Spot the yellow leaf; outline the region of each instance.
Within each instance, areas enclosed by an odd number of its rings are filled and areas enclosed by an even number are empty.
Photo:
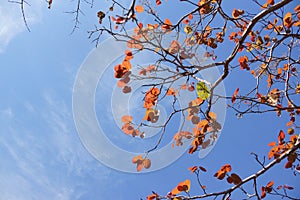
[[[192,26],[186,25],[184,28],[184,32],[187,34],[191,34],[193,31],[191,27]]]

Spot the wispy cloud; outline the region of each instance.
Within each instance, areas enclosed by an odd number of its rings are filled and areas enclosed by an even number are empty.
[[[20,5],[17,3],[13,3],[5,0],[0,2],[0,53],[3,53],[10,42],[16,35],[26,30],[26,28],[22,15]],[[34,1],[30,1],[30,5],[23,5],[25,6],[24,10],[26,15],[26,19],[29,25],[32,25],[41,21],[42,17],[42,1],[36,0],[32,0]]]
[[[108,180],[111,172],[110,170],[102,166],[89,155],[82,145],[77,135],[73,124],[71,108],[69,104],[65,101],[63,96],[48,93],[44,95],[43,103],[40,102],[24,103],[24,109],[26,113],[20,113],[20,106],[18,109],[14,107],[5,109],[0,112],[0,119],[5,119],[5,126],[0,125],[0,158],[1,162],[0,177],[1,198],[13,200],[38,199],[56,199],[60,200],[79,199],[84,195],[90,191],[88,182],[92,180]]]

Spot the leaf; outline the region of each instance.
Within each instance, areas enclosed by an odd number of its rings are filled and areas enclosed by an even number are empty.
[[[169,52],[172,54],[177,54],[180,50],[181,46],[177,40],[173,40],[170,45]]]
[[[282,187],[289,190],[292,190],[295,189],[291,186],[285,185]]]
[[[293,163],[289,161],[285,164],[285,168],[287,169],[292,167]]]
[[[132,51],[128,50],[125,50],[125,54],[126,56],[124,60],[127,60],[128,61],[133,58],[133,54]]]
[[[204,82],[198,82],[196,86],[196,90],[197,94],[200,99],[205,100],[209,97],[210,93],[209,89],[208,88]]]
[[[184,191],[184,192],[188,192],[190,189],[190,181],[191,180],[187,179],[183,182],[181,182],[171,191],[172,195],[176,195]]]
[[[122,88],[127,85],[126,84],[123,80],[124,79],[122,79],[118,81],[117,84],[118,87]]]
[[[137,172],[141,171],[143,167],[143,163],[142,162],[138,162],[137,165]]]
[[[131,87],[126,85],[126,87],[125,85],[122,91],[122,92],[126,94],[126,93],[130,93],[132,89],[131,88]]]
[[[151,161],[149,159],[144,159],[143,162],[144,169],[145,168],[147,169],[151,167]]]
[[[103,19],[105,18],[105,13],[103,11],[99,11],[97,14],[97,16],[99,19],[99,23],[101,24]]]
[[[243,69],[250,70],[250,68],[247,63],[248,61],[248,57],[246,56],[241,56],[241,58],[240,56],[238,60],[240,64],[240,68]]]
[[[166,31],[172,28],[172,24],[170,20],[168,18],[164,20],[164,23],[161,27],[163,31]]]
[[[235,19],[237,19],[239,16],[244,14],[244,10],[236,9],[234,9],[232,13],[232,17]]]
[[[125,134],[129,135],[133,134],[134,130],[134,127],[129,124],[131,123],[124,123],[123,127],[122,125],[122,130]]]
[[[143,160],[143,159],[142,155],[138,155],[134,157],[133,156],[132,163],[136,163],[142,160]]]
[[[261,197],[262,199],[266,197],[266,192],[265,187],[262,187],[261,190]]]
[[[150,195],[148,195],[146,200],[154,200],[158,198],[158,194],[154,193]]]
[[[234,104],[236,100],[236,98],[238,94],[239,90],[239,88],[237,88],[232,96],[231,100],[232,104]]]
[[[262,8],[266,8],[270,5],[274,5],[275,1],[274,3],[274,0],[267,0],[266,2],[262,7]]]
[[[190,27],[192,26],[186,25],[184,28],[184,32],[187,34],[191,34],[193,31],[194,30]]]
[[[237,174],[233,173],[232,173],[230,177],[231,177],[233,183],[236,185],[240,184],[242,181],[242,180]]]
[[[272,147],[275,146],[276,146],[276,142],[271,142],[267,145]]]
[[[149,122],[156,123],[158,121],[160,112],[158,111],[160,110],[156,110],[151,108],[150,109],[146,109],[146,111],[145,115],[143,119],[144,120],[151,121]]]
[[[266,186],[267,188],[271,188],[274,184],[274,181],[270,181]]]
[[[135,11],[139,13],[145,12],[144,11],[144,7],[141,5],[136,5],[135,7]]]
[[[199,169],[204,172],[208,171],[204,168],[205,167],[200,166],[199,165]]]
[[[176,92],[174,88],[169,88],[167,91],[166,95],[169,96],[176,96],[177,92],[178,93],[177,89]]]
[[[217,116],[215,112],[209,112],[208,115],[212,120],[216,120],[217,118]]]
[[[161,4],[161,0],[156,0],[156,5],[160,5]]]
[[[194,167],[190,167],[187,169],[191,171],[191,173],[193,173],[198,170],[198,167],[196,166],[192,166]]]
[[[222,166],[218,172],[213,175],[218,178],[220,180],[224,179],[224,178],[226,174],[226,173],[231,171],[231,166],[230,164],[226,164]]]
[[[281,129],[278,135],[278,140],[279,144],[282,144],[285,137],[285,135],[283,131]]]
[[[292,25],[293,24],[292,19],[292,15],[289,11],[288,14],[287,12],[283,19],[284,23],[284,27],[285,26],[288,28],[290,28]]]
[[[123,123],[131,123],[133,119],[132,116],[126,115],[121,118],[121,119]]]

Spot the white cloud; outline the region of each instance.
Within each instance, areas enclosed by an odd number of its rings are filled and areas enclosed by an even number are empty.
[[[1,114],[4,119],[10,119],[15,116],[14,115],[14,114],[11,107],[9,107],[1,111]]]
[[[16,35],[26,30],[26,28],[22,15],[20,4],[10,2],[3,0],[0,3],[0,53],[3,53],[10,42]],[[30,0],[32,1],[27,1],[31,4],[29,5],[25,5],[24,9],[28,25],[30,26],[41,21],[42,17],[42,10],[41,10],[43,2],[38,0]]]
[[[28,103],[23,105],[25,109],[26,113],[22,113],[14,107],[5,109],[0,112],[0,117],[13,116],[7,119],[5,126],[0,127],[0,132],[4,133],[0,139],[0,158],[1,162],[0,173],[1,177],[0,181],[1,195],[1,199],[19,200],[32,199],[55,199],[60,200],[79,199],[89,191],[89,185],[86,181],[93,179],[102,179],[106,184],[112,171],[102,166],[91,157],[81,144],[74,128],[72,117],[71,108],[62,97],[48,92],[44,97],[44,105],[36,107]]]

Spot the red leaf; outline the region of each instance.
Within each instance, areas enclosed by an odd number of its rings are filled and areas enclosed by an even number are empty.
[[[243,56],[239,57],[238,61],[240,64],[240,68],[243,69],[250,70],[250,68],[247,63],[248,61],[248,57],[246,56]]]
[[[204,168],[205,167],[200,166],[199,165],[199,169],[203,171],[204,172],[208,171]]]
[[[230,177],[231,177],[233,183],[236,185],[240,184],[242,181],[242,180],[237,174],[233,173],[232,173]]]
[[[285,164],[285,168],[287,169],[292,167],[293,163],[289,161]]]
[[[280,131],[278,136],[278,140],[279,144],[283,144],[283,139],[284,141],[285,135],[284,133],[281,129]]]
[[[266,194],[265,187],[262,187],[261,190],[262,194],[261,192],[261,197],[262,199],[266,197]]]
[[[283,187],[286,189],[291,190],[295,189],[291,186],[285,185]]]

